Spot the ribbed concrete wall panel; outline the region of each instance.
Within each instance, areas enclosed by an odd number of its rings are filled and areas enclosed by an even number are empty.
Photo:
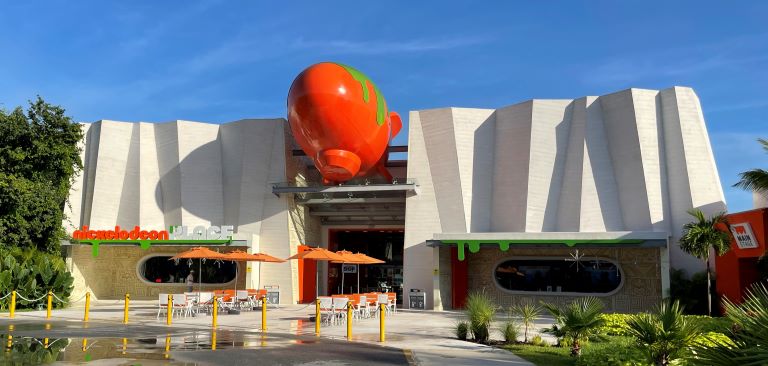
[[[493,197],[492,210],[491,231],[525,231],[526,225],[529,168],[531,148],[531,130],[533,101],[529,101],[496,110],[496,125],[494,151]]]
[[[708,214],[724,209],[725,204],[698,98],[691,89],[675,87],[661,91],[630,89],[598,97],[585,97],[575,100],[534,100],[498,109],[494,113],[483,111],[493,122],[493,139],[479,132],[481,116],[471,116],[470,109],[445,109],[411,113],[408,177],[417,179],[422,193],[408,199],[406,218],[406,247],[418,246],[432,234],[487,231],[496,232],[594,232],[643,231],[664,232],[670,239],[671,265],[676,268],[685,268],[692,272],[701,269],[701,262],[681,252],[677,244],[683,225],[691,220],[686,211],[694,207],[703,209]],[[415,262],[436,264],[430,253],[406,250],[406,264]],[[406,285],[428,286],[431,275],[424,270],[422,279],[406,278]],[[424,225],[437,209],[440,220],[456,220],[457,224]],[[478,183],[484,176],[492,181],[490,197],[481,193]],[[466,209],[484,207],[488,201],[491,214],[487,219]],[[478,164],[491,156],[493,165]],[[475,142],[467,143],[473,132]]]
[[[570,100],[534,100],[532,108],[530,147],[530,157],[528,173],[527,205],[526,218],[526,231],[555,231],[557,226],[558,208],[568,145],[572,112]]]

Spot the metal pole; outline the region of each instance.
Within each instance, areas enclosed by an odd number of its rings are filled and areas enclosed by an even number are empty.
[[[173,304],[173,295],[169,293],[167,300],[167,325],[171,325],[172,324]]]
[[[9,313],[10,318],[14,318],[15,314],[16,300],[16,296],[17,294],[15,290],[13,292],[12,290],[11,303]]]
[[[352,339],[352,306],[351,302],[347,302],[347,315],[346,319],[347,323],[347,339],[350,340]]]
[[[87,292],[85,296],[85,306],[83,322],[88,322],[89,320],[89,316],[90,296],[90,292]]]
[[[320,300],[316,298],[316,309],[315,316],[316,314],[315,325],[315,333],[318,337],[320,335],[321,317],[320,304]]]
[[[216,337],[216,331],[214,330],[212,330],[211,339],[211,350],[216,350],[216,342],[217,344]]]
[[[125,293],[124,314],[123,324],[128,324],[129,318],[129,307],[130,297],[129,293]]]
[[[344,272],[344,263],[342,263],[341,266],[342,273],[341,290],[341,294],[344,294],[344,277],[345,279]]]
[[[385,304],[380,304],[380,310],[379,308],[380,316],[380,342],[385,342],[385,316],[386,318],[385,311]]]
[[[262,332],[266,332],[267,328],[267,297],[263,295],[262,300],[262,324],[261,328]]]
[[[51,291],[49,291],[47,297],[47,308],[46,319],[50,319],[51,318],[52,302],[52,298],[53,296]]]
[[[218,297],[214,295],[213,299],[212,320],[212,328],[215,330],[217,326],[218,303]]]
[[[357,292],[359,295],[360,291],[360,277],[359,264],[357,264]]]

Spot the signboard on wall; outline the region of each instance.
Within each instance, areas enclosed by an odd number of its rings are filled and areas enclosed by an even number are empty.
[[[741,249],[746,249],[757,248],[758,244],[753,232],[749,223],[739,223],[737,224],[731,224],[730,229],[736,241],[737,246]]]
[[[353,264],[343,264],[342,267],[342,272],[345,273],[350,273],[352,274],[357,273],[357,266]]]

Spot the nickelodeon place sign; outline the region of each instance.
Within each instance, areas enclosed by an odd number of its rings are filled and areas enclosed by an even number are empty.
[[[220,226],[196,226],[191,230],[186,226],[172,226],[167,230],[144,230],[138,225],[129,230],[122,228],[118,225],[114,229],[100,230],[95,230],[87,226],[73,232],[72,239],[79,243],[92,245],[92,253],[94,257],[98,256],[98,249],[100,244],[138,244],[141,248],[147,250],[152,244],[179,245],[187,244],[196,245],[202,244],[211,245],[219,245],[231,243],[234,227],[230,225]]]

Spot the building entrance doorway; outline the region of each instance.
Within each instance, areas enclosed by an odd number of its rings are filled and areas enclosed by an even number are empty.
[[[347,272],[359,269],[360,273],[360,292],[396,292],[398,299],[398,304],[402,304],[403,268],[404,232],[402,228],[395,229],[367,229],[363,230],[347,229],[329,230],[329,249],[334,251],[345,250],[355,253],[359,252],[386,262],[382,264],[347,266]],[[343,273],[343,265],[330,263],[328,269],[328,288],[332,294],[349,293],[356,293],[358,273]],[[342,275],[345,276],[342,289]]]

